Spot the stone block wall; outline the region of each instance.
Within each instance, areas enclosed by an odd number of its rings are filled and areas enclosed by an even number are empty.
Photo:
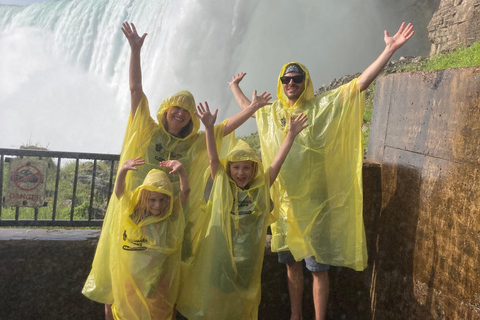
[[[88,299],[81,294],[84,282],[90,270],[98,238],[100,232],[89,230],[55,230],[33,229],[0,229],[0,319],[10,320],[37,319],[53,320],[57,319],[100,320],[104,319],[104,310],[102,305]]]
[[[472,44],[476,41],[480,40],[480,0],[441,0],[438,9],[434,14],[428,26],[429,35],[429,39],[432,44],[430,52],[431,55],[441,52],[454,49],[460,46],[468,46]]]
[[[373,263],[371,296],[372,308],[372,319],[480,319],[480,111],[480,67],[388,75],[377,79],[374,107],[367,158],[379,162],[382,167],[382,204],[377,227],[376,252]]]

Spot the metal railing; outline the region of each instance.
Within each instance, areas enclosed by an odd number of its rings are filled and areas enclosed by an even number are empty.
[[[74,227],[82,227],[101,226],[103,222],[103,217],[113,190],[114,179],[120,155],[87,153],[63,152],[29,149],[10,149],[0,148],[0,226],[38,227],[51,226]],[[6,207],[5,194],[8,179],[11,179],[11,173],[8,169],[10,161],[15,158],[25,158],[43,160],[48,162],[48,174],[45,191],[45,200],[42,207]]]

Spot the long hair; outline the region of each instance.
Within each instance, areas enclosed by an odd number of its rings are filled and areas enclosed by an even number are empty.
[[[144,220],[148,217],[150,213],[148,211],[148,200],[150,197],[152,191],[146,190],[144,189],[140,191],[140,193],[139,200],[135,206],[131,217],[133,222],[136,224]],[[168,201],[165,206],[163,212],[159,213],[161,215],[165,214],[170,206],[170,197],[168,197]]]

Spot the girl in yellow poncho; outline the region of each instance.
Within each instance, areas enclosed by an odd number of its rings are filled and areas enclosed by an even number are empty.
[[[147,175],[142,184],[132,193],[125,189],[125,179],[129,171],[137,171],[137,167],[146,164],[142,158],[135,158],[126,161],[119,170],[115,187],[115,195],[119,200],[121,228],[124,232],[117,234],[124,240],[117,242],[118,247],[111,253],[116,256],[116,261],[111,270],[113,280],[112,285],[114,300],[112,311],[114,319],[134,320],[151,319],[165,320],[172,319],[179,281],[180,250],[183,237],[184,219],[182,208],[190,192],[186,170],[180,162],[175,160],[160,162],[161,166],[172,169],[170,173],[178,172],[180,187],[179,197],[174,200],[172,186],[165,172],[153,168]]]
[[[257,319],[258,308],[260,301],[260,279],[263,260],[267,227],[276,218],[272,211],[269,190],[277,175],[296,137],[305,127],[306,117],[301,115],[294,121],[290,118],[288,134],[272,165],[265,172],[254,150],[240,139],[236,145],[221,162],[219,159],[213,133],[217,110],[212,116],[206,103],[205,109],[201,103],[198,108],[198,114],[206,129],[208,154],[210,159],[210,173],[213,180],[212,191],[208,197],[207,212],[209,222],[205,239],[202,243],[193,266],[196,279],[192,279],[191,289],[193,298],[188,305],[179,305],[179,311],[190,320],[202,319],[235,320]]]
[[[205,142],[205,133],[199,132],[200,122],[195,116],[195,103],[193,95],[187,91],[181,91],[163,101],[157,113],[158,123],[151,117],[147,98],[143,92],[140,59],[140,53],[146,34],[140,37],[133,24],[124,23],[122,30],[131,47],[130,70],[131,111],[123,143],[120,162],[139,156],[145,159],[145,164],[126,178],[125,183],[125,190],[132,190],[141,184],[145,176],[152,168],[156,168],[159,161],[174,159],[181,161],[187,171],[192,191],[184,207],[186,223],[182,248],[182,273],[187,275],[195,255],[196,249],[203,235],[207,222],[204,218],[205,202],[203,198],[204,178],[204,173],[208,165],[208,159]],[[118,201],[113,195],[110,200],[96,252],[91,271],[83,288],[82,293],[90,299],[106,304],[106,312],[109,312],[108,304],[113,303],[112,282],[110,269],[112,264],[116,263],[110,254],[111,248],[116,246],[119,225],[118,218]],[[219,148],[222,141],[226,151],[229,143],[234,137],[229,134],[248,119],[256,110],[255,106],[248,110],[243,110],[215,127],[215,139]],[[178,192],[179,186],[179,180],[174,176],[172,182],[174,193]],[[267,101],[270,99],[270,94],[264,93],[257,98]],[[230,139],[221,139],[228,134]]]

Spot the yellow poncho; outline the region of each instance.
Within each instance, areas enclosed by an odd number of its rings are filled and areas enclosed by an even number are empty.
[[[361,130],[364,105],[364,93],[360,92],[357,79],[336,89],[314,97],[313,87],[308,70],[302,65],[297,63],[306,73],[304,92],[296,102],[294,106],[290,107],[280,79],[289,63],[284,66],[280,72],[277,89],[278,100],[256,111],[257,125],[261,144],[262,160],[265,166],[270,165],[284,140],[288,127],[289,116],[296,116],[303,112],[307,117],[309,126],[298,135],[277,179],[280,185],[280,195],[275,195],[281,201],[280,218],[272,227],[272,251],[290,250],[297,261],[312,256],[320,263],[338,266],[344,266],[358,270],[364,270],[367,264],[366,242],[363,221],[362,165],[363,161],[362,135]]]
[[[144,95],[133,117],[129,117],[128,123],[124,139],[119,163],[123,164],[126,160],[141,156],[146,160],[146,164],[138,167],[138,171],[133,172],[127,176],[125,190],[133,190],[142,183],[143,179],[152,168],[159,168],[159,161],[174,159],[179,160],[187,170],[191,192],[184,207],[186,223],[182,248],[183,270],[187,273],[196,247],[201,239],[205,229],[207,221],[204,214],[206,202],[203,198],[204,180],[204,173],[209,164],[204,132],[198,132],[199,126],[199,120],[195,113],[195,102],[192,94],[185,90],[180,92],[164,100],[157,113],[158,124],[151,118],[147,99]],[[113,303],[112,284],[110,269],[110,264],[115,262],[110,254],[112,243],[118,239],[120,225],[118,211],[118,201],[115,195],[111,196],[91,271],[84,286],[82,293],[89,298],[96,301],[109,304]],[[168,134],[162,124],[163,114],[172,106],[179,106],[189,111],[192,118],[193,126],[192,132],[184,138],[178,138]],[[222,139],[226,120],[215,127],[215,139],[219,145],[223,140],[226,150],[231,139]],[[170,175],[175,195],[179,188],[178,174]],[[229,135],[232,139],[234,135]]]
[[[257,319],[258,308],[261,296],[261,272],[265,249],[267,226],[277,218],[272,211],[269,194],[270,184],[270,176],[268,171],[264,173],[263,168],[254,151],[244,142],[240,140],[236,146],[223,161],[215,177],[208,201],[207,208],[207,213],[210,219],[205,239],[202,243],[193,265],[190,281],[190,299],[177,306],[178,310],[190,320],[204,319],[215,320],[234,320]],[[225,170],[228,162],[241,161],[252,160],[257,164],[257,173],[247,189],[243,190],[237,187]]]
[[[137,188],[133,194],[127,191],[120,199],[121,225],[119,237],[122,241],[118,241],[109,253],[116,258],[116,262],[111,264],[112,286],[114,301],[112,308],[115,320],[136,320],[153,319],[164,320],[171,319],[178,291],[180,272],[180,258],[184,227],[185,223],[181,204],[178,197],[174,202],[173,197],[173,189],[168,177],[164,172],[153,168],[147,175],[143,184]],[[167,195],[170,200],[170,205],[166,213],[161,216],[150,215],[139,221],[134,214],[136,205],[139,201],[142,190],[161,193]]]

